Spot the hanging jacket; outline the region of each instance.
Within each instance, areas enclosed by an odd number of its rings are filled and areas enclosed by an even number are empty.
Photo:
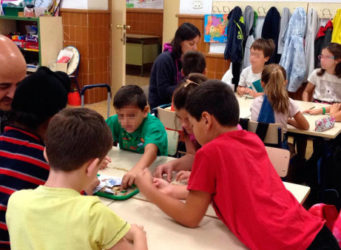
[[[319,20],[317,12],[312,8],[310,8],[308,12],[307,19],[307,26],[305,38],[305,47],[306,69],[306,77],[310,75],[314,69],[314,53],[315,49],[314,44],[315,39],[318,29]]]
[[[335,16],[334,17],[332,22],[333,24],[333,30],[331,42],[341,44],[341,9],[338,9]]]
[[[243,42],[245,35],[245,27],[241,8],[237,6],[230,12],[228,16],[227,35],[227,40],[225,49],[224,54],[224,58],[227,60],[231,60],[232,63],[241,63],[243,58]]]
[[[244,13],[245,26],[246,38],[246,42],[244,48],[244,55],[242,69],[246,68],[246,67],[250,66],[250,59],[249,61],[250,53],[250,48],[255,39],[253,34],[254,32],[254,21],[255,23],[254,11],[252,7],[250,6],[246,6]]]
[[[283,8],[282,14],[281,17],[280,27],[280,31],[278,39],[278,48],[277,52],[278,54],[282,54],[284,47],[285,41],[285,37],[287,29],[291,15],[289,8]]]
[[[262,38],[268,39],[272,39],[274,42],[276,47],[274,52],[272,56],[270,58],[268,62],[269,63],[278,63],[280,60],[280,55],[277,53],[278,49],[278,41],[280,25],[280,21],[281,19],[280,14],[276,8],[275,7],[271,7],[267,13],[265,18],[263,27],[262,32]]]
[[[322,49],[328,45],[331,41],[333,29],[333,24],[331,20],[329,20],[325,26],[321,26],[318,31],[316,37],[315,44],[314,42],[315,51],[314,56],[315,60],[315,68],[319,68],[320,66],[320,62],[318,58],[318,57],[321,53]]]
[[[288,83],[287,87],[289,92],[296,92],[297,90],[305,79],[306,63],[304,53],[303,41],[306,28],[306,13],[304,8],[300,7],[295,9],[294,13],[290,19],[285,38],[285,43],[282,56],[280,61],[280,65],[284,67],[286,71]]]

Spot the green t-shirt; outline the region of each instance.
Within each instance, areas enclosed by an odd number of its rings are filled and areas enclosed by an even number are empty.
[[[156,145],[158,148],[158,155],[167,155],[168,151],[167,146],[168,146],[167,137],[166,131],[163,125],[158,118],[150,114],[149,113],[145,119],[142,122],[140,126],[133,133],[129,133],[122,128],[118,120],[118,116],[114,115],[108,118],[106,122],[112,132],[114,142],[118,142],[121,149],[127,150],[143,154],[144,152],[144,148],[146,145],[151,143]]]

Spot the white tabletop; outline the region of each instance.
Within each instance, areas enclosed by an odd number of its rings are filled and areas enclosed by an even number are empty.
[[[314,115],[304,114],[305,118],[306,118],[310,125],[309,130],[301,130],[294,127],[288,124],[288,133],[301,134],[311,136],[320,137],[328,139],[333,139],[337,137],[341,132],[341,122],[336,122],[333,128],[323,132],[317,132],[313,129],[315,129],[315,121],[323,117],[325,117],[328,115]],[[245,96],[241,97],[237,95],[236,96],[239,103],[240,111],[240,118],[251,118],[251,113],[250,108],[254,99]],[[319,108],[328,106],[326,104],[307,102],[295,100],[299,107],[301,112],[308,109],[312,107]]]
[[[113,210],[124,219],[131,223],[143,225],[147,234],[148,246],[150,250],[186,249],[204,249],[247,249],[229,230],[217,217],[211,205],[198,228],[192,229],[184,227],[177,223],[171,218],[164,213],[155,205],[147,201],[141,193],[132,198],[124,201],[115,201],[100,197],[102,202]],[[112,161],[106,169],[100,171],[101,174],[116,176],[123,176],[128,170],[132,168],[142,155],[133,152],[125,151],[114,147],[108,154]],[[299,202],[303,202],[307,195],[309,194],[310,188],[305,186],[289,183],[283,183],[286,187],[296,198]],[[173,157],[159,156],[151,167],[152,172],[158,165],[174,159]]]

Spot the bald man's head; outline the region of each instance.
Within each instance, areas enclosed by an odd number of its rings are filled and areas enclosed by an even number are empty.
[[[0,34],[0,110],[6,111],[10,110],[12,101],[16,87],[17,83],[23,79],[26,75],[26,63],[24,58],[18,47],[8,38]]]

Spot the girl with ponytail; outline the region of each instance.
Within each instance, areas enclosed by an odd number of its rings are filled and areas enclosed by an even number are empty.
[[[264,95],[255,98],[251,107],[251,120],[267,123],[280,123],[282,126],[282,130],[285,134],[287,130],[287,124],[291,124],[297,128],[306,130],[309,129],[309,124],[299,109],[298,105],[289,97],[286,88],[286,73],[284,68],[277,64],[270,64],[265,66],[261,76],[261,83],[264,90]]]

